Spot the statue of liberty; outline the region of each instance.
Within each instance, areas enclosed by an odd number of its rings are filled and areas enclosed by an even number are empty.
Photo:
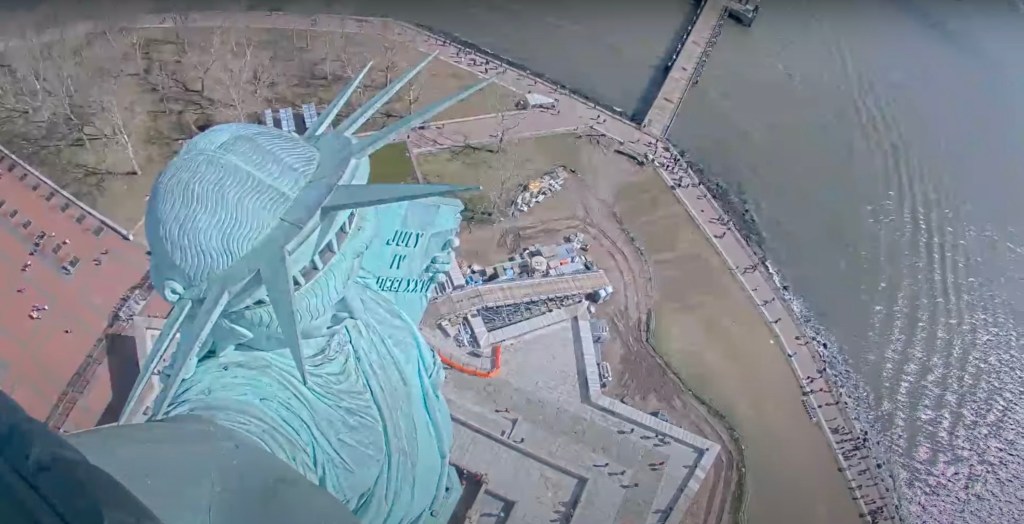
[[[446,270],[460,222],[461,202],[440,196],[467,189],[461,186],[368,184],[370,153],[485,86],[487,81],[402,119],[377,132],[356,136],[357,130],[425,64],[425,60],[331,129],[331,124],[370,67],[365,68],[302,136],[250,123],[217,125],[192,139],[158,177],[147,205],[145,228],[150,249],[153,287],[174,306],[142,370],[121,419],[137,406],[143,386],[171,351],[147,422],[102,428],[70,436],[71,443],[95,464],[107,470],[163,522],[272,522],[274,512],[300,512],[278,522],[319,522],[321,509],[334,522],[355,522],[334,504],[339,501],[362,523],[446,522],[461,490],[448,458],[452,435],[450,414],[440,392],[444,369],[417,329],[436,275]]]

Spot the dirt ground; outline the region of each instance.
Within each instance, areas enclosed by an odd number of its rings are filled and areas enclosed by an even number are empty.
[[[298,107],[306,101],[324,105],[371,59],[374,64],[352,102],[361,103],[427,56],[422,52],[378,35],[288,29],[179,27],[175,28],[112,29],[105,33],[0,48],[0,142],[87,203],[130,230],[141,221],[146,198],[155,177],[186,140],[214,124],[237,121],[261,122],[263,108]],[[360,130],[373,130],[479,81],[476,75],[437,58],[419,76]],[[437,121],[512,110],[519,95],[502,86],[492,85],[439,115]],[[351,102],[342,117],[354,106]]]
[[[514,163],[517,183],[539,176],[556,165],[563,165],[579,173],[568,178],[564,189],[519,217],[490,224],[468,221],[463,229],[459,256],[466,261],[486,264],[501,260],[519,247],[535,243],[555,243],[571,232],[583,232],[591,246],[589,255],[608,275],[616,291],[608,302],[599,307],[597,316],[609,318],[613,340],[603,346],[603,358],[612,365],[614,382],[605,393],[645,411],[664,410],[675,423],[722,445],[723,449],[688,512],[684,522],[705,523],[728,521],[731,515],[730,494],[736,491],[738,456],[727,430],[679,381],[660,364],[660,358],[645,341],[648,312],[656,306],[658,294],[650,266],[617,211],[616,200],[625,186],[656,179],[657,175],[612,152],[608,144],[571,135],[556,135],[509,143],[497,154],[484,151],[442,152],[418,156],[416,161],[425,180],[455,183],[476,183],[490,190],[502,183],[494,178],[507,175],[507,164]]]

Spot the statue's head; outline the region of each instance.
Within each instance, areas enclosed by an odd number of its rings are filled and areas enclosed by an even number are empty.
[[[155,183],[146,209],[145,228],[151,252],[151,277],[157,291],[173,303],[189,289],[201,296],[209,278],[223,271],[255,248],[280,220],[282,215],[316,171],[320,155],[318,150],[305,140],[274,128],[248,124],[228,124],[214,127],[192,139],[168,165]]]
[[[211,348],[224,350],[253,340],[257,349],[289,348],[304,379],[302,340],[323,336],[322,329],[343,310],[346,285],[359,269],[359,260],[373,236],[373,206],[440,195],[469,188],[454,186],[368,184],[370,153],[485,86],[487,81],[406,117],[377,132],[355,137],[356,131],[415,74],[425,66],[429,58],[384,89],[331,130],[333,120],[369,69],[369,64],[301,136],[252,124],[227,124],[214,127],[191,140],[158,177],[147,206],[145,228],[151,251],[151,278],[156,289],[174,306],[163,331],[154,346],[139,380],[146,381],[179,330],[181,334],[169,372],[170,377],[153,408],[158,417],[192,361]],[[128,413],[142,386],[139,381],[125,405]]]

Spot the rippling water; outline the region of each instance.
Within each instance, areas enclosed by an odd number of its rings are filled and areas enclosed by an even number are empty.
[[[751,31],[730,25],[714,51],[702,82],[686,103],[673,137],[714,173],[744,191],[763,225],[769,253],[802,300],[801,307],[832,335],[849,367],[850,388],[865,393],[863,415],[879,429],[880,449],[892,457],[909,513],[919,522],[1024,522],[1024,436],[1020,331],[1024,323],[1024,262],[1022,258],[1024,210],[1024,7],[1014,2],[901,1],[848,3],[793,0],[769,3]]]

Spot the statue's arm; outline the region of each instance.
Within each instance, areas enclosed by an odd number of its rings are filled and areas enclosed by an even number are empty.
[[[296,470],[266,450],[250,437],[200,416],[184,415],[149,423],[104,427],[70,435],[67,439],[93,463],[103,468],[126,486],[166,523],[208,522],[230,524],[301,522],[355,524],[359,522],[341,502],[324,489],[310,482]]]
[[[0,521],[5,523],[52,522],[103,522],[248,524],[253,523],[279,524],[285,522],[358,524],[358,519],[337,499],[247,437],[199,416],[172,417],[160,422],[98,428],[61,437],[27,415],[11,398],[0,390]]]

